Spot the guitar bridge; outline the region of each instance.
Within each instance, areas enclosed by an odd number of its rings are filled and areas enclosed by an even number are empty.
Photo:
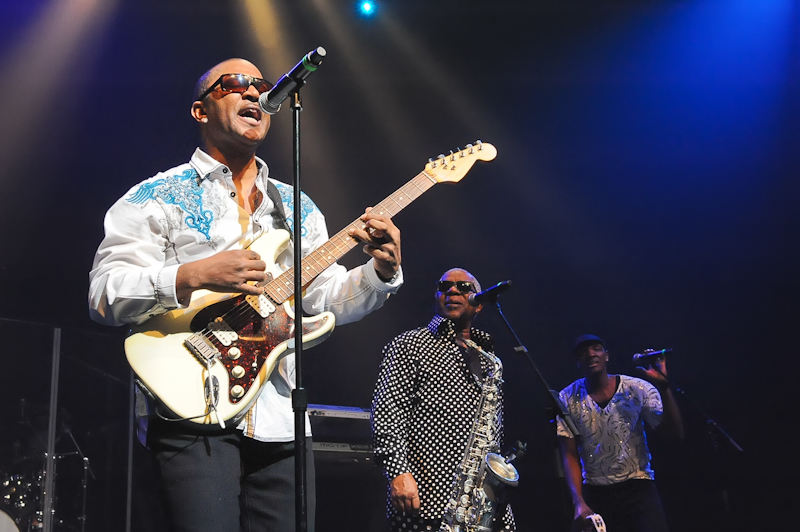
[[[220,354],[219,350],[207,339],[203,336],[196,333],[193,334],[184,341],[184,344],[194,356],[204,363],[213,363],[214,361]]]

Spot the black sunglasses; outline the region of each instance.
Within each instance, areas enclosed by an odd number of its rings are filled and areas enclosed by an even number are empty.
[[[468,281],[438,281],[437,286],[438,291],[442,293],[448,292],[451,288],[455,286],[457,290],[460,294],[472,293],[476,293],[475,287],[473,283]]]
[[[217,87],[226,92],[230,92],[243,93],[247,91],[252,84],[260,94],[270,91],[273,87],[273,84],[261,78],[258,78],[245,74],[232,73],[234,74],[223,74],[207,89],[197,97],[196,101],[201,101]]]

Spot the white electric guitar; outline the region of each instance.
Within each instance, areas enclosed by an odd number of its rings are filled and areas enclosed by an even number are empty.
[[[294,292],[294,268],[283,272],[273,263],[290,242],[290,235],[285,229],[266,232],[249,246],[268,263],[263,296],[248,296],[199,290],[193,293],[189,306],[154,317],[137,327],[125,342],[126,356],[140,386],[160,403],[159,410],[172,418],[194,422],[199,425],[238,423],[254,402],[280,358],[293,352],[295,319],[292,307]],[[479,142],[455,153],[430,160],[423,171],[386,199],[374,207],[374,211],[392,217],[437,183],[460,181],[477,160],[490,161],[497,156],[493,145]],[[365,223],[358,218],[302,260],[302,286],[306,286],[322,272],[359,243],[347,233],[350,228],[364,229]],[[335,324],[334,315],[329,311],[302,320],[304,349],[322,343],[331,333]]]

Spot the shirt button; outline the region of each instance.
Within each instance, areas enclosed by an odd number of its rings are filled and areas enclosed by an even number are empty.
[[[227,173],[228,171],[228,169],[224,167],[222,170],[223,173]]]
[[[235,192],[231,192],[230,195],[230,197],[234,198],[236,195],[236,193]]]

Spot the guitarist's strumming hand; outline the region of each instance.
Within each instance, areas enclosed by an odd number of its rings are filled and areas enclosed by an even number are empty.
[[[254,250],[232,250],[219,252],[210,257],[182,265],[178,269],[176,281],[176,294],[179,301],[184,305],[188,304],[193,291],[203,289],[215,292],[232,293],[242,293],[250,295],[258,295],[263,293],[263,288],[247,282],[250,281],[262,282],[266,277],[266,264]]]
[[[369,206],[360,218],[365,224],[364,229],[351,228],[348,232],[352,237],[366,244],[363,248],[363,252],[375,258],[374,265],[379,277],[386,282],[392,279],[397,272],[401,263],[400,231],[394,224],[389,216],[375,212]]]

